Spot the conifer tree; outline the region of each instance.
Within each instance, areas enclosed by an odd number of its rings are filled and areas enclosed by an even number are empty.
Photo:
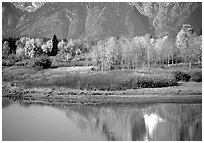
[[[53,38],[52,39],[53,47],[51,53],[52,56],[56,56],[58,51],[58,42],[59,42],[56,35],[54,34]]]

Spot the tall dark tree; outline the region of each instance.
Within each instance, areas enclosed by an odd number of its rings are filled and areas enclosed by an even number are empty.
[[[201,27],[199,35],[202,35],[202,29]]]
[[[53,38],[52,39],[53,47],[51,53],[52,56],[56,56],[58,51],[58,42],[59,42],[56,35],[54,34]]]
[[[10,49],[9,54],[16,54],[16,49],[17,47],[15,43],[15,42],[19,39],[14,37],[10,37],[6,40],[10,43],[9,44]]]

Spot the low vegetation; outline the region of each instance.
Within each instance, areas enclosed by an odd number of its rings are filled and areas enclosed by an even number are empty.
[[[52,63],[52,62],[49,58],[45,56],[40,56],[42,57],[39,57],[34,60],[33,67],[38,67],[44,69],[50,68]]]
[[[190,80],[193,81],[198,82],[202,82],[202,70],[200,69],[193,69],[188,71],[187,70],[187,75],[188,73],[191,77]]]
[[[198,69],[183,71],[176,70],[170,71],[172,70],[166,70],[159,68],[131,70],[115,70],[103,72],[94,70],[94,67],[84,71],[82,66],[81,69],[76,71],[69,71],[72,67],[63,68],[42,69],[40,71],[38,67],[26,66],[14,66],[12,67],[3,69],[3,81],[13,82],[17,82],[28,87],[64,87],[72,89],[93,90],[124,90],[129,89],[148,88],[152,88],[172,86],[177,86],[179,81],[191,81],[202,82],[202,70]]]
[[[176,80],[179,81],[183,81],[188,82],[191,77],[191,76],[181,71],[176,71],[174,72]]]
[[[56,72],[55,74],[55,69],[43,70],[39,71],[33,67],[27,68],[19,67],[14,68],[10,68],[8,73],[7,71],[8,69],[3,72],[3,81],[14,81],[18,80],[26,86],[31,87],[36,87],[61,86],[74,89],[98,90],[123,90],[127,89],[146,88],[162,87],[171,86],[177,85],[177,82],[173,74],[165,72],[161,74],[159,73],[144,72],[132,70],[127,70],[121,71],[119,70],[107,72],[101,72],[90,70],[84,73],[76,72],[73,73],[69,72]]]
[[[177,81],[184,81],[186,82],[191,81],[198,82],[202,82],[202,70],[197,68],[189,70],[184,71],[186,70],[180,71],[182,70],[176,70],[172,72],[174,74]]]
[[[128,89],[145,88],[162,87],[176,85],[176,81],[173,76],[158,75],[140,74],[129,74],[121,72],[106,73],[102,73],[98,72],[100,73],[89,74],[91,75],[72,74],[68,74],[61,77],[57,77],[49,79],[46,83],[44,82],[43,84],[40,80],[38,83],[34,83],[35,85],[42,86],[63,86],[69,88],[79,89],[94,90],[123,90]]]

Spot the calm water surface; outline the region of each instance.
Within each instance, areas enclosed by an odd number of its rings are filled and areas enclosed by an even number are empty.
[[[52,140],[105,140],[148,140],[202,140],[202,104],[168,104],[128,105],[118,105],[106,106],[108,105],[100,106],[81,106],[77,105],[73,106],[53,106],[31,105],[12,101],[3,98],[2,121],[2,137],[3,141],[12,140],[20,141],[21,140],[35,141]]]

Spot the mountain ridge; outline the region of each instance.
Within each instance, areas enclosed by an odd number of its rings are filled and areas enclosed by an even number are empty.
[[[108,2],[109,3],[101,2],[94,3],[80,2],[82,3],[66,2],[46,3],[37,7],[35,11],[31,12],[25,11],[27,10],[22,11],[12,4],[4,2],[2,4],[2,17],[3,21],[2,28],[2,34],[3,38],[11,36],[21,37],[25,36],[30,37],[39,37],[52,38],[53,35],[56,34],[58,38],[63,39],[65,38],[70,39],[84,38],[90,40],[98,40],[105,37],[109,36],[113,36],[117,37],[130,35],[131,36],[139,36],[144,35],[147,33],[155,36],[155,30],[149,18],[138,11],[137,8],[128,3],[112,2],[114,3]],[[202,28],[202,19],[199,14],[197,14],[197,18],[192,14],[187,18],[193,25],[196,29],[196,33],[201,26]],[[196,19],[200,19],[199,24],[195,23]],[[202,5],[201,7],[201,16],[202,18]],[[196,13],[200,13],[199,9]]]

